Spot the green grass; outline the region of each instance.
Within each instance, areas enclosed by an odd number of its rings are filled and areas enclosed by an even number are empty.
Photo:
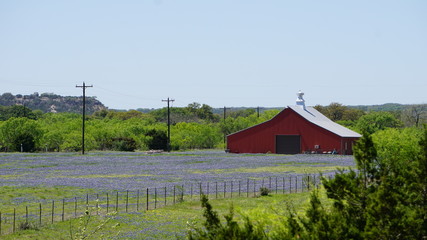
[[[95,191],[91,189],[86,189],[71,187],[44,187],[42,186],[32,187],[4,186],[0,187],[0,195],[1,211],[5,212],[10,211],[15,207],[22,207],[26,205],[33,205],[37,202],[44,200],[52,199],[57,200],[65,198],[71,198],[75,196],[83,196],[88,193],[94,193]]]
[[[308,174],[315,174],[321,172],[331,172],[336,170],[338,166],[310,166],[304,165],[298,166],[280,165],[278,166],[261,167],[255,168],[248,168],[226,169],[220,169],[201,171],[203,170],[188,170],[192,173],[196,173],[201,174],[210,173],[219,174],[239,172],[240,173],[264,173],[262,172],[269,173],[285,173]]]
[[[174,239],[185,236],[187,224],[190,223],[200,226],[204,219],[202,218],[203,211],[198,200],[186,201],[181,203],[164,207],[154,210],[126,213],[119,213],[98,232],[93,239],[98,239],[102,236],[109,239],[113,238],[126,239]],[[293,194],[281,194],[259,197],[224,199],[211,199],[210,201],[214,208],[219,214],[224,221],[223,215],[229,212],[230,206],[234,206],[235,211],[235,215],[238,220],[244,216],[248,216],[255,221],[263,224],[270,229],[280,227],[280,218],[286,214],[286,206],[292,205],[301,211],[308,205],[309,193],[295,193]],[[74,232],[78,230],[79,224],[78,218],[66,221],[50,224],[38,230],[23,230],[13,234],[2,236],[2,239],[70,239],[70,228]],[[88,229],[93,230],[106,219],[102,217],[92,217],[90,225]]]

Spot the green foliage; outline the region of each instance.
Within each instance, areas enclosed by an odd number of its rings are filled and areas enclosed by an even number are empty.
[[[366,134],[355,145],[354,153],[357,165],[357,170],[349,169],[339,169],[333,179],[322,178],[328,202],[321,201],[320,193],[317,189],[311,193],[310,204],[303,215],[289,207],[286,218],[282,218],[283,228],[270,230],[268,236],[259,231],[253,232],[247,230],[255,227],[244,228],[251,220],[246,218],[244,226],[234,221],[232,211],[225,217],[227,221],[225,225],[222,224],[217,214],[209,204],[207,198],[203,198],[202,203],[206,220],[203,229],[196,228],[188,233],[189,239],[240,239],[238,234],[245,233],[244,237],[248,239],[252,237],[259,239],[267,238],[272,239],[425,239],[427,235],[427,125],[421,135],[417,128],[404,130],[390,129],[379,132],[373,137]]]
[[[420,129],[414,128],[410,128],[398,129],[391,128],[381,131],[379,131],[372,135],[372,138],[375,143],[375,147],[382,162],[385,162],[386,166],[390,166],[397,165],[403,167],[402,165],[407,163],[407,159],[416,159],[419,154],[420,154],[421,150],[419,146],[419,141],[422,137],[423,131]]]
[[[204,229],[201,229],[191,225],[187,235],[189,240],[216,239],[221,240],[219,239],[249,240],[266,239],[266,235],[260,228],[256,228],[249,219],[245,217],[243,226],[240,226],[237,221],[234,220],[234,212],[233,207],[231,207],[229,213],[224,216],[226,223],[222,224],[217,212],[213,210],[211,205],[208,200],[207,196],[203,195],[201,200],[202,206],[204,210],[203,216],[205,217],[205,222],[203,223]]]
[[[356,129],[360,132],[365,132],[369,134],[372,134],[380,130],[383,130],[387,128],[399,128],[403,126],[402,122],[395,117],[392,113],[388,112],[370,112],[360,118],[355,126]]]
[[[178,123],[171,128],[172,133],[171,140],[173,149],[205,149],[214,148],[222,140],[222,136],[216,127],[212,124],[190,123],[181,122],[183,123]]]
[[[271,190],[266,187],[261,187],[260,190],[260,195],[263,196],[268,196],[270,194]]]
[[[39,230],[39,227],[37,223],[33,222],[23,221],[18,224],[18,231],[29,230]]]
[[[204,120],[211,122],[217,121],[219,120],[219,116],[213,114],[213,108],[208,105],[204,104],[202,105],[198,103],[194,102],[195,103],[188,104],[188,105],[185,109],[188,113],[192,114],[198,117],[199,119]]]
[[[345,106],[339,103],[331,103],[330,105],[326,106],[316,105],[314,108],[333,121],[347,121],[352,122],[357,121],[360,117],[364,115],[364,111],[360,110],[361,109],[356,109]]]
[[[127,137],[121,137],[117,138],[112,138],[112,146],[108,148],[111,149],[115,151],[135,151],[137,147],[136,145],[136,141],[134,139]]]
[[[152,137],[148,140],[147,145],[149,149],[158,150],[167,150],[167,135],[165,131],[158,130],[154,129],[150,129],[146,134],[147,136]]]
[[[70,236],[70,239],[75,240],[94,239],[94,238],[98,239],[102,239],[103,237],[102,231],[108,227],[114,229],[119,225],[117,224],[112,225],[108,223],[114,218],[117,213],[116,212],[108,213],[106,217],[100,221],[96,222],[96,226],[92,226],[94,221],[96,221],[95,216],[92,216],[93,212],[99,211],[99,209],[92,208],[92,213],[87,209],[84,214],[78,218],[78,224],[77,229],[74,229],[72,225],[72,221],[70,221],[70,228],[69,232]],[[118,231],[117,234],[118,236]]]
[[[12,117],[16,118],[25,117],[31,119],[36,119],[41,115],[39,114],[41,113],[32,111],[31,109],[21,105],[15,105],[11,106],[0,106],[0,121],[5,121]]]
[[[392,144],[386,151],[382,149],[377,153],[374,142],[369,135],[364,135],[357,143],[354,150],[357,163],[357,171],[351,170],[340,170],[333,179],[322,179],[329,198],[334,202],[330,211],[325,211],[323,205],[318,199],[317,192],[312,193],[311,204],[304,217],[297,217],[295,213],[290,214],[284,231],[287,235],[287,239],[297,238],[308,239],[423,239],[427,237],[426,177],[427,173],[427,127],[417,149],[409,155],[401,154],[401,149],[395,147],[397,143]],[[403,133],[400,139],[394,139],[398,142],[408,138],[408,146],[401,146],[411,153],[411,141],[412,135]],[[388,130],[390,135],[397,136],[396,130]],[[393,157],[394,153],[398,157]]]
[[[24,152],[29,152],[35,151],[39,143],[41,137],[43,133],[38,123],[34,120],[26,118],[11,118],[6,121],[0,126],[0,137],[1,144],[5,149],[7,151],[21,151],[21,143]]]

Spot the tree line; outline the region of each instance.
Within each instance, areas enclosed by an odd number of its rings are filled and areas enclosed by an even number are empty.
[[[15,105],[11,106],[0,106],[0,151],[23,151],[27,152],[42,151],[79,151],[81,147],[81,131],[82,121],[81,114],[75,113],[44,113],[39,110],[33,110],[23,105]],[[163,108],[144,113],[136,110],[124,111],[118,111],[103,109],[86,116],[85,146],[87,151],[96,150],[139,151],[166,149],[167,141],[167,108]],[[184,107],[174,107],[170,109],[171,123],[171,150],[224,148],[224,136],[260,123],[270,119],[280,112],[276,109],[266,110],[260,113],[253,109],[227,110],[226,115],[215,113],[213,108],[206,104],[192,103]],[[426,110],[415,106],[412,111],[404,112],[366,112],[362,110],[348,107],[338,103],[332,103],[328,106],[316,106],[314,107],[331,119],[349,128],[361,133],[365,132],[372,134],[385,129],[401,129],[407,127],[419,127],[426,122]]]

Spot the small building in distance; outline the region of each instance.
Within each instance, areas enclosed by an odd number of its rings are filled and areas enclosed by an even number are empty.
[[[311,153],[333,153],[345,155],[349,155],[353,154],[352,148],[355,141],[361,137],[361,135],[349,129],[334,122],[312,107],[306,107],[303,97],[304,93],[300,91],[297,95],[296,106],[288,106],[273,118],[265,122],[231,134],[227,136],[227,151],[231,153],[267,153],[288,154]]]

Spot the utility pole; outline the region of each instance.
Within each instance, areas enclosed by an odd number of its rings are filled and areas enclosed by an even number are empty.
[[[85,130],[85,94],[86,88],[91,87],[93,87],[93,85],[87,86],[86,87],[85,83],[84,81],[82,86],[80,86],[76,85],[76,88],[82,88],[83,90],[83,108],[82,125],[82,155],[84,155],[85,151],[85,136],[84,138]]]
[[[170,102],[174,102],[175,100],[168,98],[166,99],[168,100],[162,100],[162,102],[167,102],[167,109],[168,121],[167,125],[168,123],[168,129],[167,146],[167,150],[169,153],[171,148],[170,145]]]

